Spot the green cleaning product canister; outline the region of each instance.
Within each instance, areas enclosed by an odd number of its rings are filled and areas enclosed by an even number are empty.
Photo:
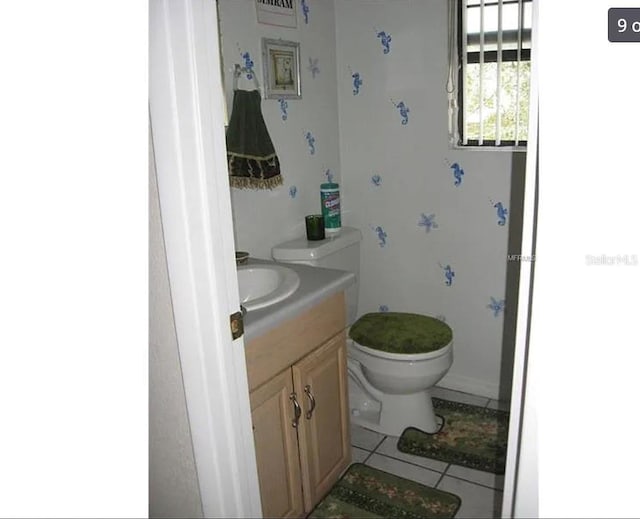
[[[324,219],[325,234],[339,233],[341,229],[341,221],[340,202],[339,185],[336,183],[323,183],[321,186],[321,206]]]

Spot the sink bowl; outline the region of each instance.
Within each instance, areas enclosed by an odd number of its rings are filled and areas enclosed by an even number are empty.
[[[301,282],[298,275],[293,269],[279,265],[251,265],[249,266],[240,266],[237,270],[239,286],[240,304],[248,311],[259,309],[275,304],[285,299],[295,292]]]

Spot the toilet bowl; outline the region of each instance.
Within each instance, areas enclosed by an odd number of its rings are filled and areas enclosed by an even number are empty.
[[[351,417],[353,423],[387,435],[400,436],[407,427],[413,427],[431,433],[436,432],[440,426],[435,416],[429,391],[448,371],[453,361],[452,342],[434,352],[413,354],[400,354],[381,351],[362,345],[349,338],[348,343],[348,356],[349,390]]]
[[[346,290],[347,310],[347,324],[352,325],[351,332],[369,316],[373,337],[362,338],[355,336],[348,338],[348,354],[349,396],[352,423],[387,435],[398,436],[409,426],[431,433],[440,429],[434,413],[429,391],[447,372],[453,361],[452,338],[451,329],[445,324],[432,318],[415,314],[394,314],[390,312],[364,315],[356,322],[358,298],[358,282]],[[360,243],[362,236],[359,230],[344,226],[340,233],[317,241],[309,241],[303,236],[272,248],[272,256],[276,261],[309,265],[353,272],[358,280],[360,265]],[[386,320],[394,315],[400,320],[391,325]],[[403,338],[387,336],[392,328]],[[409,345],[407,351],[401,351],[402,344]]]

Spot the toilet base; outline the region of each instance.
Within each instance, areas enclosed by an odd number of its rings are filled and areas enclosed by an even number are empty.
[[[441,427],[435,415],[429,390],[424,390],[416,393],[397,395],[387,394],[381,395],[379,400],[372,397],[351,375],[349,381],[350,417],[351,423],[389,436],[400,436],[406,428],[413,427],[429,433],[435,433]]]

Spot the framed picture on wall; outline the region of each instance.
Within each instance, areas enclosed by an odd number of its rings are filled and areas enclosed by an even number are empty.
[[[301,99],[300,71],[300,44],[296,42],[262,38],[262,46],[264,75],[265,97],[269,99]]]

